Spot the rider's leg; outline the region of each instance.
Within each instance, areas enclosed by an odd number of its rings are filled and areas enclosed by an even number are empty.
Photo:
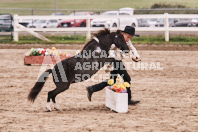
[[[106,80],[102,82],[88,87],[86,88],[88,93],[87,92],[87,96],[89,100],[90,101],[91,101],[91,97],[93,93],[99,91],[103,89],[107,86],[108,86],[108,82],[107,84],[108,80]],[[117,77],[117,73],[114,69],[112,72],[111,70],[111,79],[114,79],[114,83],[115,82]]]
[[[112,74],[118,74],[123,78],[124,82],[128,82],[130,85],[131,80],[130,76],[127,72],[125,67],[122,61],[117,60],[115,64],[114,62],[114,69],[111,73],[111,76],[114,80],[115,83],[115,81],[117,77],[117,76],[114,75],[114,77]],[[128,99],[128,104],[130,105],[134,105],[140,102],[141,101],[135,101],[131,100],[132,96],[131,95],[131,91],[130,86],[128,89],[127,87]]]
[[[117,74],[121,74],[119,75],[122,76],[124,81],[129,83],[130,84],[131,79],[125,68],[125,67],[122,61],[115,60],[113,64],[114,68],[113,72],[112,70],[111,73],[111,78],[115,80],[113,81],[116,82]],[[87,96],[89,100],[90,101],[91,101],[91,97],[93,93],[101,90],[105,87],[108,86],[107,81],[108,80],[106,80],[102,82],[98,84],[97,84],[87,87]],[[139,101],[135,101],[131,100],[131,92],[130,88],[127,88],[128,98],[128,103],[132,105],[134,105],[138,103],[139,103]]]
[[[87,96],[89,100],[90,101],[91,101],[91,97],[93,93],[101,90],[107,86],[108,86],[107,81],[108,80],[106,80],[102,82],[88,87],[86,88],[88,93],[87,92]]]

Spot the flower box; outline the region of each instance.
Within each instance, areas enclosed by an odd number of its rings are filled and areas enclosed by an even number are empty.
[[[108,87],[110,86],[106,87],[106,107],[110,108],[110,109],[115,111],[119,113],[124,113],[128,112],[128,93],[118,93],[113,91]]]
[[[54,48],[53,46],[51,50],[50,49],[40,48],[31,48],[31,50],[27,53],[25,54],[24,61],[24,65],[39,64],[55,64],[63,60],[71,57],[71,55],[70,54],[66,54],[66,52],[62,53],[61,51],[56,50],[55,46]]]
[[[39,64],[55,64],[61,61],[62,60],[67,59],[67,57],[65,56],[25,56],[24,59],[24,65]]]

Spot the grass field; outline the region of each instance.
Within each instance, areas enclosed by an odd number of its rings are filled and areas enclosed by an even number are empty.
[[[46,36],[47,38],[51,40],[51,42],[46,42],[38,39],[32,36],[20,36],[18,42],[10,41],[9,42],[10,38],[8,39],[2,40],[4,39],[0,39],[0,43],[19,44],[85,44],[86,42],[86,36],[82,36],[78,35],[76,37],[72,36]],[[173,44],[178,45],[176,44],[185,45],[197,45],[198,43],[198,38],[195,36],[185,36],[187,37],[179,36],[171,36],[169,42],[165,42],[165,40],[164,36],[141,36],[140,38],[134,37],[132,40],[133,44],[153,44],[157,45],[164,44]]]
[[[160,3],[171,4],[175,5],[176,4],[185,5],[189,8],[198,8],[198,0],[187,0],[189,1],[183,0],[148,0],[123,0],[73,0],[75,1],[67,0],[57,0],[57,5],[58,9],[118,9],[122,7],[126,7],[139,8],[149,8],[155,3]],[[54,9],[55,7],[55,0],[11,0],[0,0],[0,8],[41,8]]]

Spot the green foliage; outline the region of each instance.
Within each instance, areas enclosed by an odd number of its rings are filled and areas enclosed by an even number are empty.
[[[156,3],[152,5],[151,8],[151,9],[162,8],[187,8],[186,5],[176,4],[170,4],[160,3]]]
[[[0,34],[0,43],[8,43],[12,41],[12,40],[11,36],[1,36]]]
[[[185,8],[191,8],[186,5],[182,4],[174,4],[170,3],[172,4],[162,3],[155,3],[152,5],[151,6],[149,10],[135,10],[135,12],[133,13],[138,14],[162,14],[166,13],[173,14],[198,14],[198,10],[189,9],[183,10]],[[165,9],[170,9],[168,10]]]
[[[169,40],[170,40],[169,42],[165,42],[165,37],[163,36],[143,36],[141,37],[134,37],[132,40],[133,43],[140,44],[157,44],[155,45],[164,44],[180,44],[184,45],[182,44],[190,45],[194,44],[198,45],[198,37],[194,36],[196,37],[179,36],[170,36]]]
[[[19,42],[9,41],[0,42],[1,43],[16,44],[14,43],[21,44],[85,44],[86,42],[86,36],[81,36],[79,35],[75,37],[73,36],[46,36],[47,38],[51,40],[51,42],[46,42],[31,36],[23,36],[19,37]],[[157,45],[164,44],[185,44],[190,45],[194,44],[198,45],[198,37],[194,36],[189,37],[185,36],[171,36],[169,42],[165,42],[165,40],[164,36],[142,36],[140,37],[135,37],[132,39],[132,43],[135,44],[153,44]]]
[[[21,36],[20,35],[19,40],[18,42],[10,41],[0,41],[0,43],[8,43],[15,44],[13,43],[22,44],[84,44],[86,41],[86,37],[84,36],[75,36],[77,37],[71,36],[44,36],[51,40],[51,42],[48,42],[44,41],[32,36]]]

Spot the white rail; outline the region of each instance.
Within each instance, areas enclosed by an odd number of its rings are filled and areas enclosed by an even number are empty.
[[[70,32],[77,31],[86,32],[86,36],[87,40],[89,40],[91,36],[91,32],[93,31],[97,31],[101,29],[103,29],[103,27],[91,27],[90,24],[90,20],[96,18],[109,18],[110,16],[93,15],[81,16],[22,16],[14,15],[14,41],[18,41],[18,32],[23,32],[29,30],[30,30],[34,32],[41,31],[46,32],[50,31],[65,32]],[[63,28],[28,28],[25,30],[19,26],[16,26],[20,23],[18,23],[19,19],[33,19],[31,20],[38,19],[65,19],[63,20],[70,19],[87,19],[87,27]],[[169,40],[169,31],[179,31],[177,32],[184,31],[198,31],[198,27],[169,27],[169,23],[168,19],[171,18],[198,18],[198,15],[190,14],[170,14],[166,13],[164,14],[152,14],[146,15],[148,14],[142,15],[137,15],[127,16],[128,17],[137,18],[135,19],[148,18],[164,18],[165,22],[164,27],[136,27],[136,31],[161,31],[165,33],[165,41],[168,42]],[[112,31],[119,29],[122,30],[125,28],[123,27],[119,27],[115,28],[110,28],[111,32]],[[126,18],[126,16],[115,16],[111,16],[111,18]]]

